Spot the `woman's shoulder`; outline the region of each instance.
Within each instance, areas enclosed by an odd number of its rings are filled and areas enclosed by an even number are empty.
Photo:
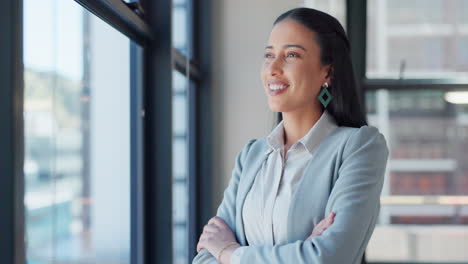
[[[242,149],[241,152],[245,154],[243,155],[246,155],[250,153],[261,153],[262,151],[266,151],[268,148],[268,146],[266,142],[266,138],[251,138],[253,139],[249,139]]]
[[[350,150],[358,148],[365,146],[377,149],[384,150],[388,153],[388,148],[386,139],[384,135],[380,131],[377,127],[369,125],[365,125],[358,128],[354,127],[344,127],[346,126],[338,127],[342,130],[341,134],[345,139],[345,148]]]
[[[367,137],[382,136],[383,138],[383,135],[377,127],[370,125],[364,125],[360,127],[355,127],[341,126],[337,127],[336,131],[337,136],[342,137],[350,138],[361,137]]]

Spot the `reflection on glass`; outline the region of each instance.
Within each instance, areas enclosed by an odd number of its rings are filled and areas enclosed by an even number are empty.
[[[129,263],[130,247],[130,95],[129,40],[104,22],[89,13],[73,1],[47,0],[40,1],[24,0],[24,66],[25,97],[24,106],[25,128],[25,189],[27,264],[58,263],[81,263],[120,264]]]
[[[466,263],[468,259],[468,192],[468,154],[468,104],[451,104],[445,100],[446,96],[444,91],[439,90],[397,91],[379,90],[367,93],[368,109],[374,109],[368,113],[369,124],[376,126],[386,137],[390,152],[385,184],[382,193],[382,204],[379,221],[367,250],[368,261],[435,262],[455,262]]]
[[[174,69],[173,74],[173,154],[173,251],[173,255],[174,263],[179,264],[183,264],[188,263],[188,226],[189,222],[188,213],[189,185],[188,176],[188,121],[188,85],[187,78]]]
[[[367,40],[367,77],[372,78],[439,78],[464,77],[468,68],[468,55],[466,47],[468,36],[468,23],[466,12],[468,5],[466,0],[369,0],[367,10],[368,17]]]

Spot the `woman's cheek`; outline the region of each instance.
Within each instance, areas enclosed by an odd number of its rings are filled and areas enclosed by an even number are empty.
[[[267,63],[264,63],[261,68],[260,75],[261,78],[264,84],[265,84],[268,76],[268,65],[265,64]]]

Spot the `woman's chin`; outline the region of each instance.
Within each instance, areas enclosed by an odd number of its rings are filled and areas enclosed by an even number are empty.
[[[275,105],[269,104],[269,107],[272,112],[282,112],[284,111],[284,107],[277,105]]]

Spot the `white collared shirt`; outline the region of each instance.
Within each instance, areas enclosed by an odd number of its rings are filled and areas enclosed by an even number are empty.
[[[242,211],[245,233],[249,245],[270,245],[270,246],[287,243],[287,219],[291,198],[296,189],[298,184],[303,176],[306,165],[313,155],[316,148],[322,140],[328,136],[337,126],[334,119],[326,109],[320,118],[308,132],[305,136],[293,144],[284,156],[284,130],[283,121],[278,124],[266,139],[270,148],[267,153],[268,156],[262,166],[255,178],[254,182],[246,198]],[[239,264],[243,251],[247,247],[241,247],[235,250],[231,258],[231,264]]]

